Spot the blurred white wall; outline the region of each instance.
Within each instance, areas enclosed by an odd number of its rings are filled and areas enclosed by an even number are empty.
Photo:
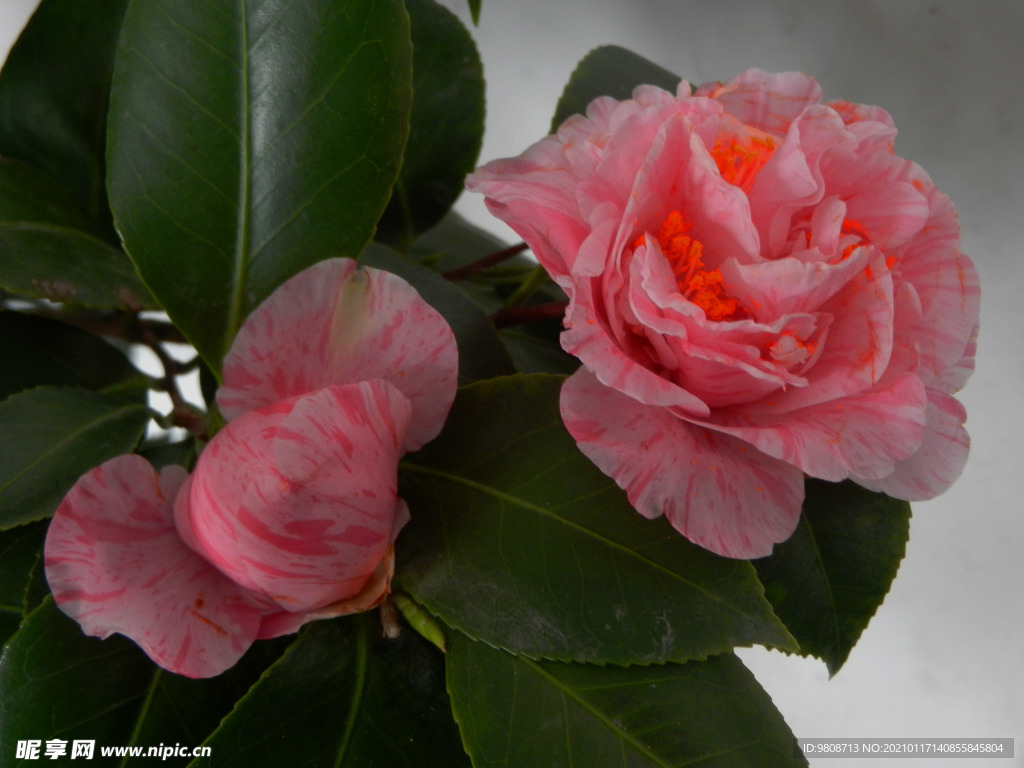
[[[547,131],[557,98],[575,63],[593,47],[611,42],[632,49],[693,82],[727,79],[747,67],[805,71],[820,80],[827,97],[881,105],[892,113],[900,131],[896,152],[919,162],[959,206],[965,251],[974,258],[982,277],[983,305],[977,371],[961,396],[968,409],[973,454],[959,483],[941,499],[915,505],[908,553],[891,593],[839,674],[830,681],[822,663],[755,649],[741,652],[799,737],[1015,737],[1018,757],[1013,760],[973,760],[959,765],[1024,766],[1024,508],[1017,482],[1024,477],[1024,172],[1024,4],[1018,0],[769,0],[483,0],[481,25],[474,29],[488,78],[488,120],[481,161],[517,154]],[[36,2],[32,0],[0,0],[0,56],[4,55]],[[516,236],[488,215],[479,199],[464,195],[457,207],[464,215],[512,242]],[[442,0],[469,25],[465,0]],[[841,765],[884,767],[888,760],[847,760]],[[919,758],[914,765],[949,764]],[[832,761],[812,760],[816,768]]]

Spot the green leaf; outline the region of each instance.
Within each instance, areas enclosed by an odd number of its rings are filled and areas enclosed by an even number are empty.
[[[0,155],[21,160],[46,172],[68,189],[91,217],[101,224],[105,239],[114,240],[104,183],[104,152],[108,98],[116,45],[128,0],[43,0],[11,51],[0,75]]]
[[[361,264],[382,269],[400,276],[416,288],[422,297],[444,317],[454,332],[459,350],[459,382],[464,383],[509,374],[515,370],[511,359],[488,316],[466,294],[431,270],[410,261],[390,249],[378,244],[371,244],[360,258]]]
[[[0,646],[17,630],[25,612],[26,594],[34,566],[39,559],[47,528],[45,523],[40,522],[0,532]]]
[[[55,182],[44,172],[16,160],[0,160],[0,288],[19,294],[93,308],[137,310],[156,306],[126,255],[107,243],[102,229],[75,206],[77,202],[68,191]]]
[[[705,768],[766,768],[808,765],[795,746],[795,738],[767,694],[737,658],[730,653],[687,663],[624,668],[536,661],[507,654],[453,632],[447,656],[448,682],[454,713],[475,768],[517,768],[524,766],[592,766],[632,768],[698,766]]]
[[[320,621],[307,626],[286,653],[273,665],[208,740],[212,756],[194,760],[191,766],[243,766],[255,768],[283,766],[407,766],[411,768],[456,768],[469,765],[454,725],[444,685],[443,662],[438,651],[408,628],[395,640],[383,639],[376,621],[366,614],[332,621]]]
[[[192,680],[158,670],[132,642],[117,635],[102,641],[84,636],[76,623],[60,612],[49,597],[26,620],[0,657],[0,768],[23,764],[14,760],[17,740],[34,739],[95,740],[95,759],[101,760],[101,746],[138,746],[144,749],[161,744],[197,745],[204,740],[256,680],[262,670],[280,654],[283,644],[279,641],[257,643],[235,667],[219,677],[207,680]],[[101,763],[105,765],[135,765],[134,761],[126,757]],[[181,765],[188,761],[171,759],[160,764]]]
[[[149,409],[143,404],[128,403],[117,397],[77,389],[54,387],[42,387],[13,395],[0,403],[0,531],[52,515],[62,498],[83,473],[111,458],[132,451],[138,443],[150,417]]]
[[[435,266],[440,272],[464,266],[468,263],[505,249],[510,246],[486,231],[472,224],[455,211],[450,211],[436,226],[421,235],[414,244],[412,254],[418,258],[437,257]],[[536,262],[519,255],[513,263],[524,263],[535,266]]]
[[[559,340],[562,330],[562,323],[558,320],[546,320],[502,329],[500,335],[514,362],[517,370],[522,373],[545,373],[566,375],[574,372],[580,365],[579,360],[562,349]]]
[[[508,248],[507,244],[471,224],[455,213],[450,213],[434,228],[420,237],[413,246],[412,253],[422,261],[433,260],[435,269],[442,271],[454,270]],[[579,364],[578,360],[563,351],[559,342],[562,326],[560,320],[545,320],[501,329],[499,335],[519,372],[566,374],[574,372]],[[536,266],[536,261],[522,253],[469,279],[458,281],[458,286],[488,314],[501,310],[505,300]],[[535,302],[563,302],[567,297],[550,281],[538,291]]]
[[[56,320],[14,312],[0,310],[0,360],[6,361],[0,369],[0,400],[22,390],[44,385],[67,386],[96,390],[138,385],[124,396],[142,401],[145,393],[143,383],[149,380],[132,365],[121,351],[102,339],[75,326]]]
[[[408,131],[412,75],[408,17],[400,0],[314,0],[285,8],[279,0],[177,0],[173,3],[153,1],[132,3],[126,16],[113,78],[108,139],[108,187],[118,229],[143,278],[215,372],[244,316],[287,278],[328,256],[357,255],[370,239],[396,180]]]
[[[77,625],[58,610],[51,598],[27,617],[21,628],[9,642],[0,658],[0,768],[19,765],[15,758],[17,741],[28,739],[94,739],[97,745],[126,745],[132,732],[133,716],[153,679],[153,666],[135,645],[120,636],[103,641],[84,637]]]
[[[903,557],[909,536],[910,504],[864,488],[850,481],[833,483],[808,478],[802,516],[793,537],[774,548],[772,556],[752,561],[776,612],[800,644],[801,652],[822,658],[832,676],[838,672],[858,639],[888,592]]]
[[[482,65],[473,39],[456,16],[433,0],[405,0],[410,17],[413,47],[413,99],[409,138],[400,175],[378,229],[377,238],[404,251],[415,235],[431,228],[443,217],[463,190],[465,176],[474,169],[481,145],[484,127],[484,83]]]
[[[551,128],[553,133],[566,119],[575,114],[585,114],[588,103],[600,96],[610,96],[619,100],[631,99],[633,89],[640,84],[655,85],[674,93],[681,78],[658,65],[629,50],[612,45],[595,48],[581,60],[572,74],[557,105]]]
[[[461,389],[441,435],[401,468],[401,494],[415,514],[398,541],[398,577],[403,588],[446,623],[477,639],[513,652],[536,657],[623,664],[699,658],[753,642],[794,649],[793,640],[772,613],[750,563],[718,557],[686,541],[664,520],[647,521],[631,508],[624,493],[585,458],[563,426],[557,409],[561,378],[542,376],[507,376]]]
[[[479,21],[481,9],[482,0],[468,0],[471,14],[474,25],[479,25]]]

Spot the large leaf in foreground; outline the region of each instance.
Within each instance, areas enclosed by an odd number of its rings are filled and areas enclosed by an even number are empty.
[[[18,294],[93,308],[134,310],[157,306],[148,291],[142,284],[131,262],[125,254],[108,243],[101,228],[77,208],[77,200],[43,171],[15,160],[0,160],[0,287]]]
[[[436,650],[408,628],[395,640],[382,638],[375,618],[364,615],[308,625],[287,652],[271,667],[205,744],[211,747],[211,757],[197,759],[190,765],[256,768],[284,766],[363,766],[376,765],[415,768],[456,768],[469,765],[452,718],[444,683],[443,662]]]
[[[76,624],[61,613],[52,600],[47,600],[27,618],[0,658],[0,768],[22,763],[15,760],[16,741],[28,739],[64,739],[70,741],[77,739],[95,740],[98,745],[127,744],[135,722],[133,716],[152,681],[154,667],[135,645],[118,636],[105,641],[84,637]]]
[[[114,73],[108,139],[108,185],[116,224],[141,274],[172,317],[215,371],[245,315],[288,277],[325,257],[358,254],[369,240],[396,178],[407,135],[411,93],[411,49],[407,15],[400,0],[318,0],[283,7],[277,0],[176,0],[132,3],[126,16]]]
[[[518,768],[525,766],[628,768],[698,767],[703,768],[789,768],[808,763],[794,751],[795,739],[766,692],[736,657],[728,654],[686,663],[623,668],[535,661],[501,652],[457,634],[450,638],[447,666],[453,710],[476,768]]]
[[[633,90],[637,85],[646,84],[658,86],[674,93],[681,78],[647,59],[619,46],[607,45],[592,50],[581,60],[572,74],[558,102],[551,129],[553,133],[568,118],[574,114],[585,114],[587,106],[592,100],[600,96],[610,96],[619,100],[631,99]]]
[[[127,402],[115,396],[62,387],[40,387],[13,395],[0,404],[0,530],[43,518],[52,515],[62,498],[83,473],[111,458],[132,451],[138,443],[150,417],[149,408],[145,404]]]
[[[864,488],[850,481],[839,483],[810,479],[806,483],[806,497],[800,522],[792,537],[776,547],[771,556],[753,562],[776,612],[799,642],[802,652],[822,658],[833,676],[840,669],[856,642],[888,592],[904,554],[909,534],[910,504]]]
[[[118,37],[128,0],[43,0],[13,47],[0,74],[0,156],[19,159],[45,171],[70,190],[89,215],[102,225],[106,237],[113,237],[105,189],[104,168],[105,134],[109,89]]]
[[[25,613],[26,592],[35,566],[40,557],[47,526],[43,521],[0,532],[0,646],[4,643],[17,629]]]
[[[718,557],[689,543],[664,520],[646,521],[631,508],[623,492],[584,457],[564,428],[557,408],[561,378],[542,375],[509,377],[476,383],[460,390],[443,433],[402,469],[401,493],[416,514],[400,536],[398,579],[419,603],[471,637],[511,651],[537,657],[613,663],[647,663],[696,658],[756,643],[795,649],[793,641],[771,611],[750,563]]]
[[[99,747],[121,745],[147,748],[161,744],[195,745],[201,743],[279,652],[281,643],[258,643],[238,665],[219,677],[207,680],[191,680],[157,669],[133,643],[117,635],[102,641],[84,636],[76,623],[61,613],[49,597],[28,618],[0,657],[0,768],[24,764],[15,760],[16,741],[28,739],[67,739],[69,757],[73,739],[92,740],[97,744],[94,759],[105,765],[134,765],[129,758],[104,763]],[[172,758],[160,764],[181,766],[188,761]]]
[[[0,310],[0,360],[6,361],[0,369],[0,400],[19,391],[43,385],[80,387],[85,389],[126,388],[125,397],[143,400],[148,379],[133,366],[122,352],[101,338],[64,322],[22,313]]]
[[[474,170],[484,131],[484,79],[479,55],[470,34],[455,15],[433,0],[405,0],[410,15],[414,58],[413,102],[408,143],[405,150],[403,165],[390,202],[380,222],[377,238],[405,251],[414,236],[436,225],[463,191],[465,175]]]

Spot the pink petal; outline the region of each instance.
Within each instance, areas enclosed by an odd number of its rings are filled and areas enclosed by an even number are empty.
[[[751,558],[770,555],[773,544],[788,539],[798,522],[803,498],[803,473],[796,468],[770,458],[738,440],[675,418],[665,409],[645,405],[599,383],[592,375],[581,369],[564,383],[561,396],[562,419],[584,454],[626,491],[632,506],[649,519],[664,514],[675,528],[694,543],[726,557]]]
[[[318,263],[284,283],[245,321],[226,357],[217,402],[227,420],[236,418],[243,413],[332,385],[382,379],[396,387],[412,402],[413,412],[404,450],[416,450],[439,433],[452,403],[457,385],[457,350],[453,333],[445,320],[405,281],[390,273],[371,268],[359,269],[351,259],[333,259]]]
[[[285,610],[295,613],[314,612],[334,603],[355,600],[389,552],[404,505],[397,497],[397,468],[410,416],[410,402],[394,387],[380,379],[368,382],[330,387],[245,414],[222,428],[199,458],[186,508],[180,500],[176,514],[181,535],[234,581],[270,598]]]
[[[877,479],[892,474],[898,462],[910,457],[920,446],[924,436],[927,400],[923,385],[914,374],[906,374],[866,392],[788,412],[774,414],[765,409],[755,414],[740,408],[719,411],[703,424],[746,441],[768,455],[798,467],[810,476],[835,482],[854,476]]]
[[[187,474],[182,467],[168,467],[158,475],[146,460],[136,455],[124,455],[109,461],[84,475],[66,496],[50,524],[45,550],[45,573],[59,608],[80,623],[84,632],[104,639],[115,632],[131,637],[159,666],[191,678],[217,675],[235,664],[256,638],[264,611],[264,601],[230,581],[191,549],[178,537],[171,508]]]
[[[265,616],[260,628],[259,639],[273,638],[295,632],[304,624],[314,620],[339,616],[369,610],[380,604],[390,591],[390,585],[394,570],[394,541],[401,529],[411,519],[405,501],[399,499],[396,511],[390,546],[384,557],[360,592],[342,600],[304,614],[296,614],[284,611]]]
[[[750,69],[740,74],[725,84],[698,89],[697,95],[710,96],[725,106],[726,110],[742,122],[769,133],[784,135],[792,122],[805,108],[821,103],[821,88],[814,79],[800,72],[769,73],[756,69]]]
[[[631,357],[615,340],[613,326],[595,310],[591,281],[579,283],[577,293],[567,312],[566,321],[567,330],[562,335],[561,344],[566,351],[578,357],[587,368],[591,369],[599,380],[608,386],[626,393],[642,402],[653,405],[672,406],[695,414],[706,415],[711,411],[700,399]]]
[[[884,478],[874,479],[855,477],[856,482],[870,489],[884,492],[892,497],[914,501],[931,499],[946,491],[961,474],[966,463],[970,446],[970,438],[963,426],[966,419],[966,411],[956,399],[942,392],[928,391],[927,426],[920,448],[909,457],[896,463],[894,471]]]
[[[899,252],[893,269],[900,278],[913,286],[920,304],[920,314],[896,316],[896,337],[913,346],[920,356],[921,376],[930,387],[932,377],[942,375],[948,368],[960,366],[973,337],[976,337],[980,303],[980,280],[973,262],[960,251],[959,223],[955,209],[947,197],[918,179],[925,191],[931,206],[931,215],[921,233],[904,249]]]

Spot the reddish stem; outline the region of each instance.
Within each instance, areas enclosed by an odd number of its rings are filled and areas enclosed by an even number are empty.
[[[534,322],[547,319],[561,319],[564,315],[568,302],[562,301],[503,309],[489,316],[497,329]]]
[[[468,278],[486,269],[513,257],[527,250],[527,243],[521,243],[491,254],[461,267],[442,272],[441,276],[450,281],[456,281]]]

